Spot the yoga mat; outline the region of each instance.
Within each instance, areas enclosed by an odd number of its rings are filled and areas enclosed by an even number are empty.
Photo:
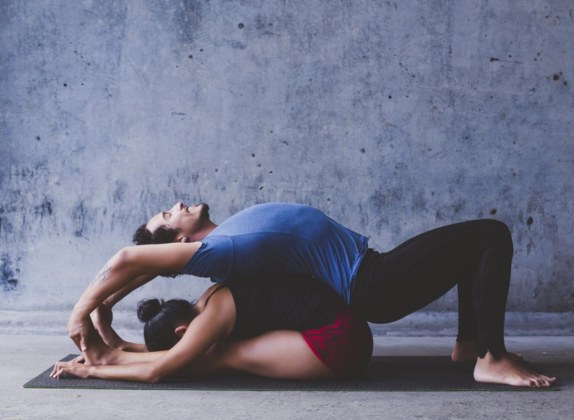
[[[448,357],[377,356],[373,358],[367,371],[362,376],[346,379],[308,381],[294,380],[279,380],[259,377],[243,374],[228,374],[210,377],[193,379],[173,379],[154,384],[115,380],[85,379],[70,377],[55,379],[48,377],[53,368],[51,367],[25,384],[24,388],[108,389],[143,390],[215,390],[259,391],[418,391],[526,391],[555,390],[559,389],[556,385],[545,389],[523,388],[501,385],[476,383],[472,376],[473,366],[460,367],[453,364]],[[546,365],[544,371],[552,376],[558,374],[556,365],[553,370]],[[76,355],[69,355],[61,360],[71,360]]]

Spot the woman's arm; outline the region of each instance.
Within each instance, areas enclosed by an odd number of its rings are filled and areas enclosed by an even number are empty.
[[[173,243],[167,244],[134,246],[122,249],[112,257],[98,274],[95,280],[84,292],[74,307],[68,323],[68,333],[79,349],[83,351],[88,348],[88,336],[89,329],[86,322],[87,317],[100,304],[115,293],[121,294],[121,290],[127,287],[132,280],[146,276],[154,277],[164,273],[181,272],[184,266],[199,248],[201,244],[199,241],[191,243]]]
[[[117,303],[134,290],[142,286],[150,281],[156,277],[156,275],[144,274],[132,279],[129,283],[117,291],[106,298],[102,303],[111,309],[116,303]]]
[[[191,322],[182,338],[175,346],[155,359],[153,353],[132,355],[132,361],[127,364],[77,367],[70,367],[70,364],[57,363],[52,373],[52,377],[58,377],[65,372],[85,377],[93,377],[105,379],[116,379],[149,382],[156,382],[167,376],[173,375],[180,371],[207,352],[217,341],[222,339],[230,333],[234,325],[236,313],[233,298],[228,288],[221,288],[211,296],[209,303],[201,313]],[[132,362],[139,357],[141,361],[146,357],[154,360],[147,362]]]

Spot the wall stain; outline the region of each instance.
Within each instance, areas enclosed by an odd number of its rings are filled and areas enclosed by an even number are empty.
[[[464,209],[466,205],[466,201],[464,200],[460,200],[462,201],[458,201],[451,205],[451,207],[453,211],[453,216],[455,216],[464,210]]]
[[[82,237],[84,233],[85,225],[85,220],[87,213],[83,200],[72,210],[72,217],[74,225],[74,233],[76,237]]]
[[[246,48],[248,46],[244,43],[239,41],[232,40],[234,41],[229,41],[227,44],[234,49],[238,49],[242,50]]]
[[[0,287],[3,291],[8,292],[16,290],[18,288],[19,282],[17,278],[17,273],[19,273],[19,268],[13,268],[14,262],[8,255],[2,255],[0,258]]]
[[[116,203],[120,203],[124,201],[125,194],[127,189],[127,185],[125,182],[121,181],[116,181],[115,184],[115,188],[113,194],[113,202]]]
[[[563,74],[563,72],[557,72],[559,73],[555,73],[551,76],[548,78],[554,81],[558,82],[562,80],[562,83],[564,86],[568,86],[568,82],[564,79]]]
[[[512,55],[508,55],[508,59],[501,59],[497,57],[490,57],[489,61],[492,62],[501,62],[515,64],[524,64],[520,61],[510,59],[512,58]]]
[[[40,217],[49,216],[53,214],[52,202],[46,197],[44,197],[42,202],[39,206],[35,206],[35,215]]]

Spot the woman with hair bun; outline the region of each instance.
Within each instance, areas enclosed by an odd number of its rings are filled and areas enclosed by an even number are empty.
[[[290,379],[323,379],[352,376],[361,372],[368,364],[372,351],[372,335],[367,323],[359,319],[337,294],[321,282],[310,279],[291,277],[286,281],[276,276],[222,285],[217,284],[207,289],[195,304],[181,299],[167,300],[149,299],[138,303],[138,317],[144,324],[144,338],[148,353],[132,353],[109,347],[98,338],[84,354],[87,363],[57,362],[52,373],[53,378],[67,373],[81,377],[156,382],[168,376],[179,375],[197,376],[228,371],[240,371],[267,377]]]

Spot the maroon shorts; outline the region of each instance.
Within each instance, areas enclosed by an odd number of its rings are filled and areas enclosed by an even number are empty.
[[[372,333],[367,323],[357,317],[350,308],[344,308],[337,315],[335,321],[316,329],[302,331],[303,337],[316,356],[333,372],[338,376],[350,376],[360,373],[368,364],[372,355],[373,345]]]

